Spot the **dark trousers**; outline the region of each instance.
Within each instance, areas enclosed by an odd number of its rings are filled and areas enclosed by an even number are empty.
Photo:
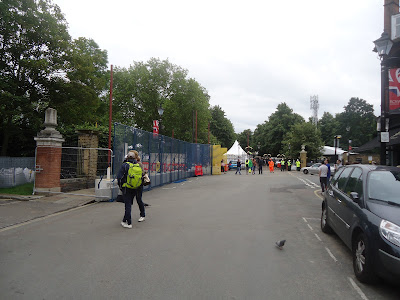
[[[259,166],[259,170],[258,168],[259,172],[259,174],[262,174],[263,169],[262,166]]]
[[[327,177],[320,177],[320,181],[322,190],[323,193],[326,189],[327,187]]]
[[[143,185],[142,185],[135,191],[137,191],[136,200],[139,207],[141,217],[145,217],[145,208],[144,204],[142,200],[143,189]]]
[[[133,199],[136,195],[136,200],[140,210],[140,215],[141,217],[145,217],[145,212],[144,205],[142,201],[142,194],[143,188],[142,186],[137,189],[123,188],[123,198],[125,206],[125,212],[123,220],[124,223],[125,221],[128,225],[132,224],[131,211],[132,209]]]

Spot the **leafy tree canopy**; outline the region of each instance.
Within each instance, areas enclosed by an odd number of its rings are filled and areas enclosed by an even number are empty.
[[[226,118],[225,113],[219,105],[210,108],[211,116],[210,130],[212,134],[216,137],[218,141],[221,145],[221,147],[225,147],[229,149],[233,144],[236,138],[236,135],[234,131],[233,125],[230,120]]]

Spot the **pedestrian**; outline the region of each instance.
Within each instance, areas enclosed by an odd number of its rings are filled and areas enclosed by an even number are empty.
[[[288,171],[291,171],[291,167],[292,163],[291,160],[289,160],[287,161]]]
[[[257,163],[256,159],[254,157],[253,160],[253,164],[252,171],[252,175],[255,175],[255,171]]]
[[[249,162],[249,169],[248,173],[251,173],[253,168],[253,161],[250,157]]]
[[[263,170],[263,160],[264,159],[260,158],[258,160],[258,167],[259,175],[262,174]]]
[[[241,175],[241,163],[239,158],[237,161],[237,169],[235,175],[239,172],[239,175]]]
[[[339,158],[336,163],[336,170],[343,166],[342,163],[342,162]]]
[[[285,161],[283,158],[281,161],[281,171],[282,173],[285,169]]]
[[[224,161],[222,158],[221,163],[221,173],[225,173],[224,166]]]
[[[138,163],[142,170],[142,184],[138,190],[137,201],[141,215],[140,213],[141,217],[139,220],[139,222],[140,222],[144,221],[145,217],[145,213],[144,209],[142,214],[142,212],[140,203],[142,202],[144,206],[148,206],[150,205],[142,201],[143,187],[143,176],[147,173],[144,169],[142,162],[141,164],[141,159],[138,152],[136,150],[132,150],[129,152],[133,152]]]
[[[249,159],[246,159],[245,163],[246,171],[246,175],[248,175],[249,169]]]
[[[134,197],[138,200],[138,188],[142,183],[142,170],[139,165],[137,161],[133,152],[129,152],[127,156],[127,161],[122,164],[118,173],[117,178],[119,187],[122,189],[122,196],[124,201],[125,207],[125,211],[123,219],[121,225],[125,228],[132,228],[131,211]],[[144,205],[140,200],[142,209],[144,213]]]
[[[274,173],[274,163],[272,159],[270,159],[268,165],[269,163],[269,167],[270,173]]]
[[[319,168],[319,174],[320,182],[322,190],[322,193],[324,193],[327,187],[327,179],[328,169],[326,165],[325,166],[325,161],[322,161],[322,163],[320,167]]]
[[[300,171],[301,167],[301,163],[300,163],[299,159],[297,159],[296,164],[297,171]]]
[[[328,169],[327,176],[327,185],[329,184],[331,175],[331,171],[330,167],[329,160],[327,157],[325,160],[325,165],[326,165]]]

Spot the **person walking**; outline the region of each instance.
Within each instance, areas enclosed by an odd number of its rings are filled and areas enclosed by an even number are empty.
[[[121,225],[125,228],[132,228],[131,211],[134,197],[138,198],[137,195],[138,195],[137,190],[142,182],[141,175],[142,177],[142,170],[139,165],[137,161],[133,152],[129,152],[127,156],[127,160],[121,166],[119,171],[117,175],[118,184],[122,191],[122,196],[125,206],[125,211],[123,219]],[[143,210],[144,212],[144,207],[142,203]]]
[[[248,175],[249,169],[249,159],[246,159],[245,164],[246,171],[246,175]]]
[[[237,169],[235,175],[239,172],[239,175],[241,175],[241,164],[240,159],[238,159],[237,164]]]
[[[285,161],[283,158],[281,161],[281,171],[282,173],[285,169]]]
[[[264,162],[262,158],[259,158],[258,161],[258,168],[259,174],[260,176],[263,172],[263,164]]]
[[[300,171],[301,167],[301,164],[298,158],[296,161],[296,165],[297,171]]]
[[[139,207],[140,213],[140,217],[138,221],[141,222],[145,220],[145,213],[144,206],[145,207],[150,205],[142,201],[143,187],[143,179],[140,187],[138,188],[136,200]],[[129,152],[133,152],[135,156],[135,158],[142,170],[142,177],[147,173],[144,169],[141,159],[138,152],[136,150],[132,150]],[[143,203],[144,208],[141,208],[142,206]]]
[[[319,168],[319,175],[322,192],[323,193],[324,193],[327,187],[327,180],[328,168],[325,164],[325,161],[322,161],[322,163],[320,167]]]
[[[274,163],[272,159],[270,159],[268,165],[269,163],[269,167],[270,173],[274,173]]]
[[[253,160],[253,164],[252,171],[252,175],[255,175],[255,171],[257,163],[256,159],[254,157]]]
[[[249,169],[248,173],[252,173],[253,165],[253,161],[250,157],[249,162],[248,166],[249,164]]]
[[[288,171],[291,171],[291,168],[292,164],[291,160],[289,160],[287,161]]]
[[[327,176],[327,185],[329,184],[331,175],[331,171],[330,167],[329,160],[327,157],[325,160],[325,165],[326,165],[328,169]]]

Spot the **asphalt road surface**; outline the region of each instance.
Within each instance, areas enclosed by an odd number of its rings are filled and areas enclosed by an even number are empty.
[[[400,288],[384,282],[371,286],[359,283],[353,274],[350,252],[336,236],[322,233],[319,224],[321,202],[318,184],[318,177],[302,174],[296,171],[270,173],[264,169],[264,175],[236,175],[231,171],[224,175],[193,178],[181,183],[175,183],[144,193],[143,200],[151,205],[146,211],[146,221],[141,223],[135,222],[139,217],[137,205],[133,205],[133,229],[121,228],[124,207],[121,203],[98,203],[21,224],[0,232],[0,299],[9,299],[308,299],[399,299]],[[275,242],[282,239],[288,240],[282,251],[275,247]]]

